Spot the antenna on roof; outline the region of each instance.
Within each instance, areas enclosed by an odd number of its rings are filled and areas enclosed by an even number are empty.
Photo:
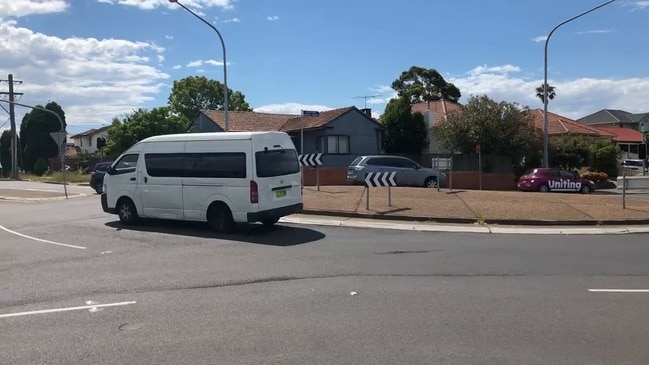
[[[352,97],[354,99],[364,99],[364,108],[367,108],[367,100],[368,98],[371,99],[379,97],[381,95],[368,95],[364,96],[360,96]]]

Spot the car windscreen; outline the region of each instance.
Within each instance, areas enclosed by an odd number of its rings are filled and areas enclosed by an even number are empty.
[[[105,172],[109,169],[111,164],[109,163],[103,163],[101,164],[97,164],[94,169],[94,171],[98,171]]]
[[[255,153],[256,171],[256,175],[261,178],[268,177],[272,177],[300,173],[300,168],[295,149],[283,149],[281,150],[276,150],[260,151]]]
[[[363,157],[358,157],[352,161],[349,166],[355,166],[357,165],[362,161]]]

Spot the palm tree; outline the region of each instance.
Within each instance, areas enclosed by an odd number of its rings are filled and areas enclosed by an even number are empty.
[[[548,84],[547,87],[548,98],[549,100],[553,100],[554,99],[556,95],[554,86],[552,86]],[[536,90],[536,95],[543,103],[544,101],[544,89],[542,84],[541,86],[537,87]]]

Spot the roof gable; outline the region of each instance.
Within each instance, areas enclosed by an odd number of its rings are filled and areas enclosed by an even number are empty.
[[[580,123],[593,125],[602,124],[616,123],[626,124],[637,123],[634,117],[634,114],[622,110],[612,109],[602,109],[602,110],[579,119],[578,120]]]
[[[614,135],[613,140],[620,143],[643,143],[644,134],[636,130],[629,128],[604,127],[600,128],[607,131]]]
[[[605,137],[612,138],[614,134],[601,128],[591,126],[554,113],[548,112],[548,135],[560,135],[564,134],[571,135],[578,135],[598,137]],[[533,109],[532,114],[534,123],[537,129],[544,130],[544,123],[543,110],[539,109]]]
[[[382,128],[383,126],[375,120],[364,113],[354,106],[347,107],[320,112],[318,116],[310,117],[307,116],[303,117],[298,116],[289,120],[282,126],[280,130],[286,132],[299,131],[302,127],[302,121],[304,124],[304,129],[306,130],[323,128],[330,123],[348,113],[353,112],[359,113],[361,116],[374,123],[379,127]]]
[[[69,138],[73,138],[72,139],[85,136],[89,136],[107,131],[108,130],[112,127],[112,125],[108,125],[95,129],[90,129],[70,136]]]
[[[427,111],[430,110],[433,114],[432,126],[436,126],[441,122],[445,121],[447,117],[450,113],[458,111],[462,111],[464,107],[459,103],[443,100],[437,100],[439,101],[426,102],[413,104],[411,108],[412,113],[418,112],[423,114]]]
[[[279,131],[284,124],[291,118],[295,117],[295,115],[287,114],[283,114],[261,113],[249,111],[228,111],[229,123],[229,131],[236,132],[263,131]],[[199,114],[205,116],[223,130],[225,130],[224,114],[224,110],[201,110]]]

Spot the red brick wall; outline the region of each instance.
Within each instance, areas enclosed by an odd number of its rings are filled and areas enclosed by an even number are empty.
[[[347,179],[346,181],[347,171],[347,167],[319,167],[319,182],[321,186],[343,185],[347,185]],[[304,186],[316,186],[316,168],[312,167],[303,167],[303,182]]]
[[[515,175],[513,174],[482,174],[482,190],[516,190]],[[446,183],[443,187],[448,188],[452,177],[452,189],[479,190],[479,176],[478,172],[453,172],[451,178],[450,173],[447,173]]]

